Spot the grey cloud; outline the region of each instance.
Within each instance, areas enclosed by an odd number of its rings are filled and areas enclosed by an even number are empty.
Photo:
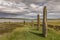
[[[48,8],[48,11],[51,11],[56,12],[60,11],[59,5],[60,7],[60,1],[58,0],[52,0],[47,3],[46,4]]]
[[[12,13],[0,12],[0,18],[10,18],[11,16],[11,18],[19,16],[23,16],[28,13],[26,12],[19,13],[21,12],[17,13]],[[25,13],[25,14],[24,15],[24,13]]]
[[[60,0],[6,0],[6,1],[11,1],[11,2],[14,2],[15,1],[17,4],[21,2],[24,3],[26,6],[23,6],[27,8],[24,8],[24,10],[27,10],[25,11],[24,12],[22,11],[22,12],[17,12],[18,15],[12,16],[11,17],[20,17],[22,16],[27,18],[36,18],[36,15],[30,15],[30,16],[29,15],[25,15],[25,14],[28,14],[32,12],[32,13],[36,13],[37,14],[37,13],[43,14],[43,9],[36,10],[30,7],[30,4],[35,4],[35,5],[38,5],[40,8],[41,6],[43,7],[45,5],[47,6],[47,10],[48,10],[48,18],[60,18],[60,14],[59,13],[60,13]],[[40,16],[42,18],[43,15]],[[52,13],[51,15],[50,13]],[[16,6],[17,7],[17,5]],[[14,7],[13,7],[14,8]],[[19,8],[18,8],[19,9]],[[37,9],[38,9],[38,8]],[[41,10],[42,10],[42,11]],[[9,14],[10,15],[10,14]],[[10,16],[9,17],[10,17]]]
[[[7,1],[11,1],[22,2],[41,2],[45,0],[5,0]]]

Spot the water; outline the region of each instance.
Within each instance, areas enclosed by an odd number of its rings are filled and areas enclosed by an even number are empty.
[[[24,20],[16,19],[0,19],[0,22],[23,22]],[[25,20],[26,22],[31,22],[31,20]]]
[[[18,19],[0,19],[0,22],[23,22],[24,20],[20,19],[22,20]],[[50,22],[54,22],[59,21],[60,23],[60,20],[47,20]],[[31,22],[31,20],[25,20],[27,22]],[[38,20],[33,20],[36,22]],[[40,21],[42,21],[41,19]]]

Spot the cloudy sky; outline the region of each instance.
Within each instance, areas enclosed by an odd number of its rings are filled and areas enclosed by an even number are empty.
[[[42,18],[43,12],[43,7],[46,6],[47,6],[47,9],[48,13],[47,14],[48,18],[60,18],[60,0],[0,0],[0,19],[1,17],[8,18],[36,18],[37,14],[39,13],[41,18]]]

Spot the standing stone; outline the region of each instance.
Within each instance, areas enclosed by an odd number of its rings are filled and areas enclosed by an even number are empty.
[[[32,19],[31,26],[34,27],[34,21]]]
[[[25,25],[26,24],[25,21],[25,19],[23,23]]]
[[[45,37],[47,37],[47,11],[46,6],[44,6],[43,11],[43,25],[42,30],[44,38]]]
[[[34,21],[32,19],[31,24],[32,28],[34,29],[35,28],[34,25]]]
[[[40,15],[38,13],[37,18],[37,30],[39,30],[40,24]]]

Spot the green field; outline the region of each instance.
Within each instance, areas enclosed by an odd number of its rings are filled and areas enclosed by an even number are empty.
[[[39,31],[37,30],[36,29],[37,26],[36,25],[32,26],[30,25],[32,24],[28,22],[24,25],[23,23],[15,22],[16,23],[10,22],[3,22],[5,23],[0,23],[0,40],[60,40],[60,33],[59,35],[60,31],[56,31],[55,29],[51,28],[48,27],[48,34],[47,38],[43,37],[42,32],[42,26],[40,26],[40,30]],[[60,23],[57,21],[53,22],[48,22],[48,24],[53,25],[59,25]],[[37,22],[33,23],[36,24],[36,23]],[[42,24],[42,23],[41,22],[41,24]]]

